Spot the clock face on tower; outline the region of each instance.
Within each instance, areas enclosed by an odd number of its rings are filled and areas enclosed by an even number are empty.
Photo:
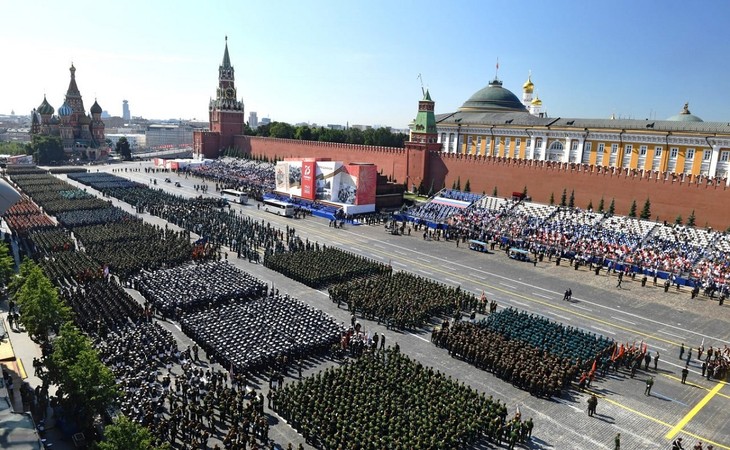
[[[226,97],[228,98],[232,98],[235,96],[235,92],[234,89],[229,87],[229,88],[226,89]]]

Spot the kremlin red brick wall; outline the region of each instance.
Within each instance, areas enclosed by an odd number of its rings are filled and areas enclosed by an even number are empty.
[[[615,170],[601,171],[586,165],[539,161],[523,161],[489,157],[488,158],[431,153],[430,158],[430,172],[437,188],[439,180],[443,180],[442,185],[450,187],[459,177],[462,189],[468,179],[473,192],[485,192],[491,196],[496,185],[499,197],[511,196],[512,192],[521,192],[526,187],[534,202],[548,204],[552,193],[556,204],[560,203],[563,190],[567,190],[567,198],[575,191],[575,206],[585,208],[590,201],[596,210],[603,196],[605,210],[615,199],[615,212],[619,215],[628,215],[633,201],[637,203],[637,215],[641,213],[646,199],[650,199],[651,218],[672,223],[679,214],[685,222],[694,209],[696,219],[695,224],[701,227],[707,225],[724,231],[730,224],[730,209],[725,206],[730,204],[730,191],[724,182],[708,184],[706,179],[700,181],[683,177],[664,176],[654,172],[643,174],[639,171]]]
[[[246,136],[234,136],[234,146],[244,152],[254,155],[263,155],[270,159],[277,158],[328,158],[334,161],[341,161],[345,163],[353,163],[362,162],[375,164],[378,168],[378,172],[396,182],[402,183],[406,179],[407,161],[405,149],[399,148],[336,143]]]
[[[478,157],[431,152],[426,155],[415,150],[357,145],[242,136],[236,136],[234,146],[245,152],[270,158],[278,157],[325,158],[347,162],[364,162],[376,164],[380,173],[402,183],[409,179],[408,186],[420,184],[418,179],[423,175],[425,187],[429,188],[432,179],[434,188],[450,187],[459,177],[462,189],[468,179],[472,191],[491,194],[496,186],[499,196],[509,196],[514,192],[522,192],[525,187],[535,202],[548,204],[553,193],[555,202],[559,204],[564,188],[569,198],[571,191],[575,191],[575,205],[584,209],[590,201],[596,210],[603,196],[605,210],[614,198],[616,214],[627,215],[634,200],[637,204],[637,215],[642,211],[646,199],[650,198],[652,218],[672,223],[679,214],[685,221],[694,209],[697,226],[708,226],[723,230],[730,227],[730,191],[724,182],[712,183],[702,180],[660,175],[618,170],[604,172],[592,167],[576,164],[565,164],[542,161],[523,161],[490,157]],[[423,162],[422,175],[416,173],[416,166]]]

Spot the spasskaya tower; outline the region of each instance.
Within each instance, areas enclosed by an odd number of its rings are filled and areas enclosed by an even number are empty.
[[[233,147],[235,136],[244,134],[244,103],[237,98],[237,91],[235,85],[234,69],[230,60],[226,36],[223,60],[219,68],[218,86],[215,98],[210,100],[209,107],[209,132],[194,132],[194,154],[199,157],[216,158],[220,150]]]

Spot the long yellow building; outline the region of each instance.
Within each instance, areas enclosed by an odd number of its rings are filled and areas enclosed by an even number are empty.
[[[510,91],[502,86],[502,82],[495,78],[485,87],[476,92],[456,112],[436,115],[438,138],[444,152],[586,164],[601,167],[680,174],[727,179],[730,168],[730,122],[706,122],[690,113],[687,103],[679,114],[664,120],[552,118],[543,114],[542,101],[536,96],[532,97],[534,85],[529,77],[524,85],[522,102]]]

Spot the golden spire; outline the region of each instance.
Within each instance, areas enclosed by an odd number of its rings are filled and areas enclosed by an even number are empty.
[[[523,91],[526,93],[533,93],[534,87],[534,85],[531,80],[531,71],[529,72],[527,81],[523,84]]]

